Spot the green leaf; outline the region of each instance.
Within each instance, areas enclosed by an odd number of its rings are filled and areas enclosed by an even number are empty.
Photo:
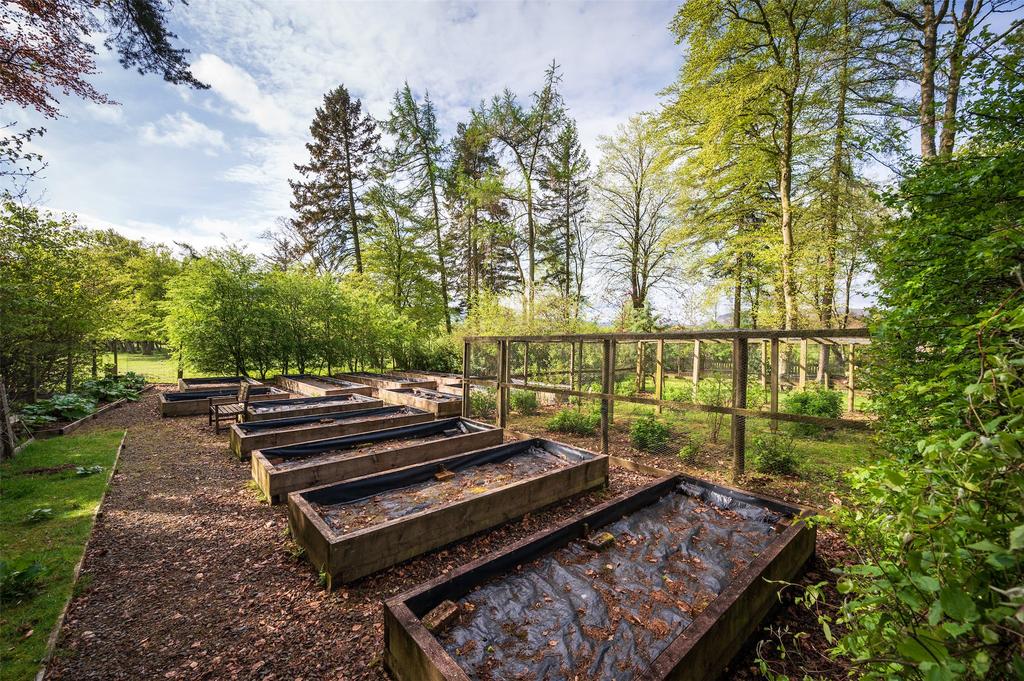
[[[961,622],[976,619],[977,615],[976,607],[967,593],[961,588],[946,587],[941,590],[940,595],[940,603],[945,614],[951,618]]]
[[[1010,531],[1009,538],[1010,549],[1015,551],[1020,550],[1024,550],[1024,524],[1023,524],[1016,527]]]

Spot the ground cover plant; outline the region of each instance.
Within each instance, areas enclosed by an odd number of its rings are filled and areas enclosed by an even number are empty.
[[[545,425],[548,430],[563,433],[573,433],[583,435],[589,435],[594,433],[600,423],[600,414],[588,409],[573,407],[566,407],[561,409],[547,420]]]
[[[635,447],[643,451],[653,451],[664,447],[668,442],[671,436],[671,430],[668,425],[662,422],[652,414],[646,414],[634,419],[630,427],[630,440]]]
[[[92,526],[93,513],[108,483],[109,475],[123,431],[107,430],[33,442],[11,460],[0,463],[0,544],[3,548],[3,562],[0,566],[0,597],[3,602],[3,616],[0,620],[0,664],[5,678],[28,679],[34,676],[51,630],[72,589],[71,578]],[[98,474],[78,475],[75,468],[86,470],[99,468]]]

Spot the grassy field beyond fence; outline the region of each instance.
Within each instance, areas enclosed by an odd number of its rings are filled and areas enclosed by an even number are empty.
[[[8,681],[34,678],[52,629],[71,593],[73,574],[91,530],[95,511],[107,486],[123,431],[103,431],[33,442],[12,460],[0,464],[0,559],[4,564],[0,569],[0,677]]]

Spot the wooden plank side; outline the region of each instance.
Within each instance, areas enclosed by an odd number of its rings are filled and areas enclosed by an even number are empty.
[[[384,647],[383,660],[385,667],[397,681],[468,681],[468,677],[446,653],[434,637],[421,626],[417,626],[420,622],[404,604],[395,602],[386,602],[384,608]]]
[[[391,404],[409,406],[433,413],[439,418],[459,417],[462,413],[462,399],[437,400],[415,395],[412,388],[387,388],[379,390],[378,395],[385,402]],[[434,392],[441,392],[447,397],[453,397],[450,393],[439,391]]]
[[[267,412],[258,412],[258,405],[250,405],[247,409],[245,417],[246,421],[260,421],[284,418],[307,416],[367,409],[379,408],[385,405],[382,400],[359,395],[363,399],[358,399],[348,402],[319,405],[315,403],[311,404],[296,404],[291,408],[279,411]],[[326,397],[338,397],[336,394]]]

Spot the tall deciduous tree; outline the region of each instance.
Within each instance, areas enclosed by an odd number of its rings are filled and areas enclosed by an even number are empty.
[[[821,20],[820,3],[809,0],[687,0],[677,13],[672,26],[679,41],[688,43],[689,53],[681,71],[675,92],[698,92],[705,97],[712,109],[707,124],[724,128],[738,121],[751,121],[764,128],[763,138],[775,169],[774,185],[778,200],[778,221],[781,244],[780,265],[785,328],[794,328],[798,315],[797,254],[794,183],[801,159],[813,137],[800,136],[803,117],[816,112],[813,85],[821,67],[814,49],[823,37],[826,27]]]
[[[658,150],[653,123],[643,117],[635,116],[619,127],[614,136],[601,138],[600,148],[602,153],[594,186],[596,209],[595,227],[600,243],[600,257],[602,265],[613,281],[627,290],[631,308],[637,312],[646,309],[650,293],[670,273],[671,251],[665,237],[671,226],[670,190],[664,165]]]
[[[293,240],[320,261],[319,265],[334,268],[351,255],[354,259],[356,272],[362,272],[361,226],[367,222],[363,204],[363,195],[370,176],[371,166],[377,155],[380,136],[373,118],[362,110],[361,101],[353,98],[343,85],[327,93],[322,107],[317,108],[310,130],[312,141],[306,144],[310,157],[307,163],[294,166],[303,179],[290,182],[294,197],[290,207],[298,213],[292,224],[300,238]]]
[[[558,65],[553,62],[546,71],[543,86],[533,95],[530,109],[525,109],[511,91],[506,89],[501,96],[495,96],[485,114],[494,137],[501,142],[511,155],[522,182],[520,199],[525,207],[525,240],[527,263],[524,282],[528,311],[532,309],[537,281],[538,247],[538,223],[536,191],[543,169],[544,153],[551,145],[564,116],[563,102],[557,88],[561,78]]]
[[[427,201],[427,214],[422,220],[428,226],[434,238],[434,248],[439,278],[439,291],[444,313],[446,332],[452,332],[448,285],[447,249],[442,234],[440,200],[446,171],[444,164],[446,149],[437,126],[435,110],[428,93],[421,104],[416,100],[407,82],[394,96],[390,117],[386,125],[388,132],[395,137],[395,147],[391,156],[393,168],[401,173],[413,188],[411,195],[416,202]]]
[[[587,233],[586,214],[589,195],[590,163],[585,150],[580,142],[575,121],[568,119],[544,155],[544,170],[540,185],[542,191],[540,204],[546,221],[547,233],[540,240],[539,245],[546,271],[544,280],[553,284],[566,301],[573,318],[578,318],[582,291],[583,272],[589,237]]]

